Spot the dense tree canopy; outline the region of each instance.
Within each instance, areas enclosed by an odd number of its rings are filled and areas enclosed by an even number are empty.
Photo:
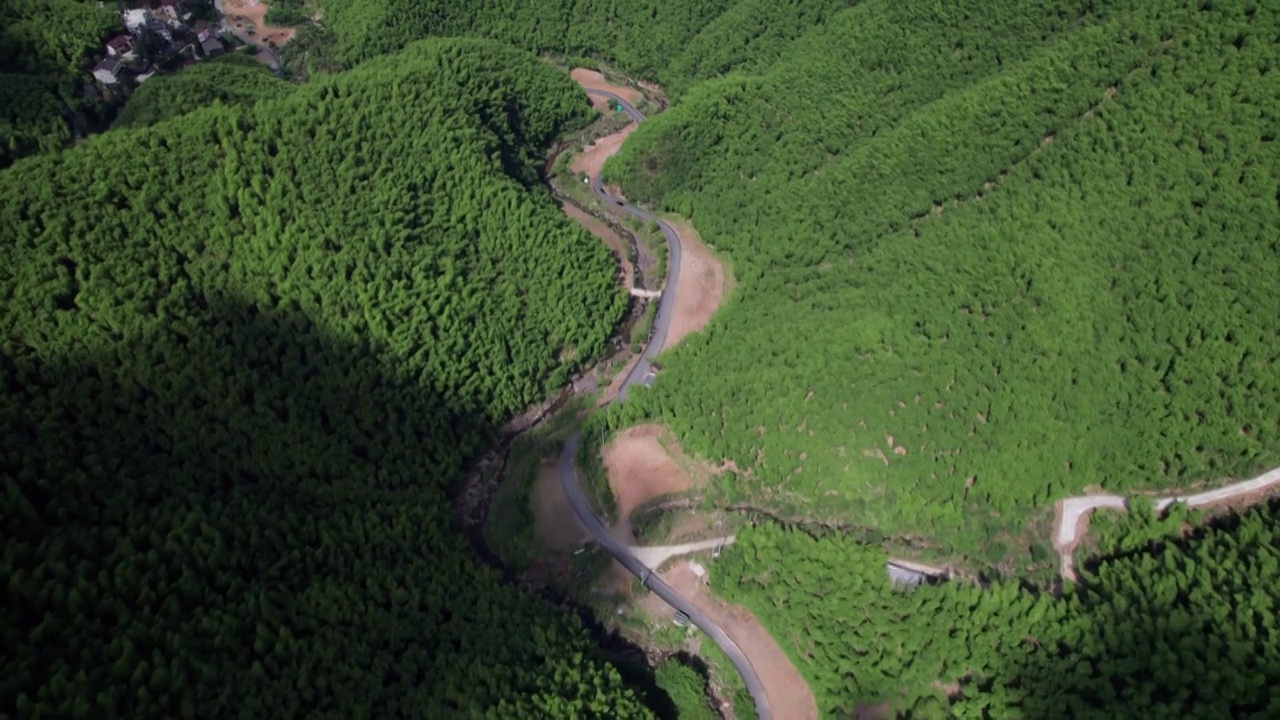
[[[747,530],[724,552],[711,576],[718,594],[751,607],[776,638],[790,639],[790,655],[810,684],[824,716],[845,717],[860,705],[889,701],[901,717],[1024,718],[1272,718],[1280,712],[1280,637],[1277,633],[1274,578],[1280,563],[1280,507],[1258,509],[1180,541],[1143,546],[1090,565],[1079,588],[1070,586],[1063,598],[1032,594],[1009,582],[985,588],[955,583],[894,590],[884,574],[885,553],[835,534],[819,539],[771,525]]]
[[[1275,11],[1252,2],[988,2],[757,3],[747,0],[688,4],[509,2],[462,9],[438,3],[348,0],[326,10],[347,62],[379,54],[421,34],[480,34],[534,50],[604,57],[679,92],[678,103],[642,126],[605,171],[630,197],[691,215],[704,237],[732,258],[740,298],[663,362],[669,376],[614,421],[662,418],[702,455],[733,458],[745,477],[724,483],[725,502],[757,504],[773,512],[875,528],[891,535],[930,535],[942,554],[993,563],[1029,545],[1019,536],[1031,515],[1045,516],[1052,501],[1095,484],[1119,492],[1243,476],[1279,462],[1274,278],[1280,271],[1277,248],[1275,72],[1271,38],[1280,22]]]
[[[1106,539],[1115,551],[1062,600],[1007,585],[889,591],[879,551],[853,538],[909,536],[937,553],[992,565],[1033,549],[1053,499],[1096,485],[1118,492],[1221,480],[1280,463],[1275,277],[1280,277],[1280,83],[1274,52],[1280,9],[1254,0],[1048,0],[881,0],[513,1],[332,0],[282,53],[293,74],[350,69],[294,90],[252,68],[218,63],[144,86],[119,128],[70,151],[25,159],[0,173],[0,315],[5,323],[0,441],[7,539],[4,563],[14,621],[3,628],[0,713],[148,717],[299,713],[336,717],[641,717],[645,711],[614,670],[597,659],[579,624],[478,569],[448,526],[447,489],[489,428],[542,396],[601,348],[624,306],[607,254],[532,187],[546,142],[587,119],[586,101],[566,79],[521,52],[471,40],[412,44],[420,36],[477,35],[538,53],[603,58],[667,88],[678,103],[640,128],[605,171],[632,198],[684,213],[733,262],[737,294],[707,329],[664,358],[663,380],[607,418],[613,426],[655,418],[675,428],[690,451],[737,464],[711,491],[718,501],[877,531],[816,539],[773,527],[745,532],[713,576],[720,592],[753,608],[794,656],[828,715],[881,699],[916,717],[959,716],[1275,716],[1274,509],[1171,545],[1146,545],[1169,528],[1127,528]],[[94,2],[2,0],[0,162],[65,144],[73,75],[118,19]],[[673,664],[659,678],[675,697],[692,698],[696,676]]]
[[[72,132],[68,125],[77,115],[94,117],[98,109],[96,103],[77,96],[74,89],[85,77],[86,58],[112,30],[120,28],[120,19],[113,7],[99,7],[98,3],[72,0],[0,0],[0,168],[27,154],[59,148],[71,141]]]
[[[690,214],[705,239],[728,252],[739,280],[738,299],[663,361],[665,381],[636,394],[616,423],[660,417],[704,456],[733,458],[744,474],[723,484],[724,501],[754,504],[787,516],[817,518],[935,540],[938,553],[992,563],[1028,545],[1019,535],[1032,515],[1046,516],[1053,500],[1096,485],[1119,492],[1241,477],[1280,463],[1280,385],[1275,278],[1280,276],[1280,151],[1274,42],[1280,11],[1244,0],[1153,4],[1114,0],[1096,3],[1004,3],[868,2],[844,12],[796,44],[788,59],[760,75],[739,74],[696,86],[670,110],[642,125],[604,171],[630,195]]]
[[[735,69],[767,67],[789,50],[789,42],[848,4],[847,0],[691,0],[673,3],[662,0],[627,0],[623,2],[598,2],[594,0],[506,0],[461,4],[438,0],[331,0],[325,3],[325,23],[337,33],[341,61],[347,65],[394,50],[415,39],[429,35],[443,36],[468,35],[488,37],[535,52],[608,59],[630,72],[661,82],[667,92],[678,94],[693,83]]]
[[[148,125],[199,109],[217,102],[228,104],[251,104],[261,98],[282,96],[292,89],[289,84],[273,75],[266,66],[243,54],[233,53],[193,66],[175,74],[158,75],[136,90],[122,109],[116,121],[117,126]]]
[[[447,490],[491,426],[560,384],[575,365],[599,351],[624,306],[607,249],[564,218],[529,178],[547,141],[589,117],[588,103],[566,76],[521,53],[477,42],[432,42],[354,71],[243,104],[208,106],[167,121],[113,130],[61,153],[25,159],[0,173],[0,316],[2,323],[0,449],[6,541],[2,560],[10,618],[0,629],[0,715],[35,717],[548,717],[636,718],[649,714],[611,666],[600,660],[577,618],[532,598],[476,563],[450,524]],[[157,92],[198,92],[202,83],[157,83]],[[173,99],[153,98],[148,113],[168,114]]]

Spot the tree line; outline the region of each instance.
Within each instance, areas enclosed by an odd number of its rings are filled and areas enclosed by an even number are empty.
[[[894,589],[886,576],[884,551],[835,533],[817,537],[771,524],[744,530],[724,552],[710,576],[717,594],[750,608],[782,644],[811,687],[823,716],[845,717],[859,707],[888,702],[895,717],[1266,718],[1280,713],[1280,644],[1277,640],[1273,574],[1280,562],[1280,507],[1273,504],[1206,526],[1190,536],[1145,543],[1094,559],[1081,574],[1081,585],[1067,585],[1061,597],[1030,591],[1016,582],[999,581],[988,587],[952,582]]]

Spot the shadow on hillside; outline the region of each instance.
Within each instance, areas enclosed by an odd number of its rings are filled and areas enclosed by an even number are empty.
[[[37,357],[12,329],[0,357],[5,396],[0,408],[0,464],[7,486],[0,510],[6,537],[5,573],[10,616],[0,668],[13,682],[0,688],[0,707],[39,707],[55,715],[154,717],[217,716],[401,717],[437,710],[467,714],[476,671],[531,693],[539,690],[509,669],[510,662],[537,670],[541,649],[567,646],[540,637],[556,620],[556,609],[486,577],[450,527],[449,487],[490,430],[478,402],[447,400],[404,367],[389,367],[377,348],[331,338],[301,313],[266,313],[239,303],[194,297],[181,311],[147,327],[117,328],[105,317],[91,327],[73,312],[64,316],[79,329],[61,332],[67,350],[54,359]],[[630,668],[632,684],[652,688],[651,674]]]
[[[1139,549],[1089,561],[1073,597],[1053,601],[1079,603],[1088,610],[1073,622],[1075,632],[1055,633],[1056,638],[1028,635],[994,662],[996,680],[979,687],[965,687],[964,694],[972,698],[992,693],[1012,701],[1025,717],[1087,718],[1167,717],[1224,718],[1280,718],[1280,654],[1274,633],[1274,594],[1270,577],[1255,576],[1251,591],[1224,587],[1226,577],[1249,570],[1221,557],[1223,565],[1206,569],[1204,564],[1218,559],[1201,557],[1198,566],[1172,561],[1148,566],[1153,572],[1129,589],[1116,580],[1104,584],[1098,575],[1110,563],[1131,561],[1140,554],[1162,559],[1166,553],[1193,552],[1209,527],[1231,531],[1240,525],[1240,515],[1223,516],[1173,542],[1155,541]],[[1280,513],[1280,500],[1249,512]],[[1195,573],[1181,582],[1176,575]]]

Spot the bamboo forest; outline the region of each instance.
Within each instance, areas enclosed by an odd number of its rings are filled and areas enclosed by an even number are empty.
[[[723,555],[713,582],[724,598],[751,606],[775,635],[792,639],[791,656],[809,680],[824,717],[849,717],[862,706],[886,702],[916,718],[948,717],[1273,718],[1280,714],[1280,646],[1276,644],[1275,579],[1280,563],[1280,505],[1251,511],[1220,526],[1205,526],[1188,538],[1140,547],[1102,559],[1060,598],[1034,592],[1011,581],[985,587],[951,582],[896,591],[884,577],[885,553],[836,534],[819,538],[770,524],[744,533]]]
[[[1212,491],[1280,466],[1280,4],[1263,0],[489,0],[267,0],[244,31],[245,11],[194,0],[0,0],[0,467],[6,621],[0,625],[0,718],[540,718],[778,720],[822,718],[1280,718],[1280,496],[1270,486],[1200,508],[1155,498]],[[763,680],[769,711],[725,643],[647,583],[687,565],[673,557],[629,574],[612,544],[663,544],[680,523],[659,514],[667,506],[718,519],[714,553],[700,553],[695,591],[671,586],[723,627]],[[639,426],[660,429],[690,487],[644,499],[651,520],[637,536],[606,449]],[[618,402],[607,403],[677,292],[713,276],[720,267],[723,295]],[[193,49],[127,85],[97,71],[164,16]],[[460,521],[457,505],[485,471],[510,503],[482,533]],[[639,238],[663,234],[603,201],[607,192],[701,236],[682,250]],[[637,128],[619,100],[584,94],[584,69],[644,111]],[[596,185],[577,165],[601,139],[618,138]],[[590,488],[598,533],[573,516],[571,480]],[[941,568],[918,584],[891,581],[886,563]],[[779,650],[765,661],[742,629],[747,618]],[[659,629],[628,621],[642,605],[669,612]],[[543,512],[571,541],[544,548]],[[1086,495],[1106,501],[1076,518],[1063,503]],[[568,568],[562,585],[530,581],[536,569]],[[797,679],[780,693],[776,670],[789,662]],[[660,289],[627,288],[655,267]]]
[[[0,174],[5,328],[3,435],[6,484],[4,573],[11,621],[5,624],[0,707],[18,717],[600,717],[647,717],[638,696],[602,658],[578,618],[523,593],[469,559],[465,543],[450,531],[446,492],[491,426],[561,384],[576,360],[597,353],[622,307],[605,248],[560,218],[551,199],[521,184],[540,146],[587,115],[569,78],[522,53],[466,40],[414,46],[396,58],[250,102],[213,105],[135,129],[115,129],[64,153],[24,159]]]

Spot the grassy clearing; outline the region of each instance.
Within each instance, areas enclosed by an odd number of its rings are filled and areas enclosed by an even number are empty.
[[[595,395],[583,395],[571,399],[556,414],[528,432],[519,436],[513,441],[508,454],[504,477],[492,501],[483,531],[486,544],[501,557],[507,565],[518,572],[526,570],[533,559],[546,549],[539,547],[536,538],[536,521],[530,505],[530,492],[537,477],[540,464],[544,459],[557,457],[563,444],[579,425],[577,414],[593,404]]]
[[[646,305],[644,313],[632,328],[630,336],[630,350],[634,353],[639,352],[650,337],[652,330],[652,325],[657,309],[657,301],[648,301]]]
[[[642,268],[647,286],[651,289],[662,288],[666,278],[668,250],[666,240],[656,221],[645,222],[631,215],[622,218],[622,224],[635,238],[637,245],[637,251],[641,256],[641,262],[637,264]]]
[[[618,521],[618,510],[617,503],[609,484],[607,472],[601,457],[601,450],[609,438],[609,434],[603,431],[603,426],[591,418],[584,424],[578,456],[579,479],[589,502],[593,507],[593,511],[611,525]]]

